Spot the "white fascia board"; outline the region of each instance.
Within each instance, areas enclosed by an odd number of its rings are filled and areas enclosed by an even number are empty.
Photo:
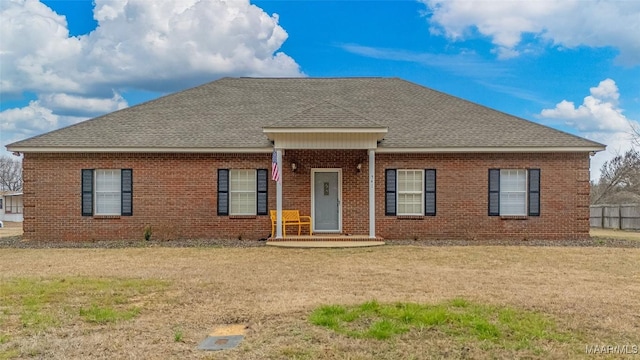
[[[379,147],[376,149],[376,153],[541,153],[564,152],[597,152],[605,150],[605,147],[599,147],[593,146],[595,147],[476,147],[444,148],[391,148]]]
[[[250,148],[127,148],[123,147],[119,148],[102,148],[80,147],[8,147],[8,151],[19,153],[271,153],[274,147]]]
[[[263,128],[263,133],[377,133],[387,133],[389,128]]]

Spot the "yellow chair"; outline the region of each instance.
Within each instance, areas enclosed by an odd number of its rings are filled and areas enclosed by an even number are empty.
[[[301,227],[306,224],[309,228],[309,235],[312,235],[311,224],[312,220],[310,216],[300,216],[299,210],[282,210],[282,219],[283,237],[286,237],[286,227],[292,225],[298,225],[298,235],[301,235]],[[277,224],[277,210],[270,210],[270,215],[272,226],[271,237],[275,237],[275,228]]]

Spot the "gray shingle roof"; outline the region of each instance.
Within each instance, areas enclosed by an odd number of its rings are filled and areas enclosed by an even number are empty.
[[[263,127],[387,127],[388,131],[379,148],[465,148],[508,147],[543,148],[552,147],[586,147],[601,149],[603,145],[519,118],[396,78],[225,78],[38,136],[8,145],[9,150],[48,148],[113,148],[161,149],[262,148],[272,146],[263,132]]]
[[[373,121],[366,117],[331,103],[328,101],[324,100],[314,104],[303,110],[274,123],[268,125],[265,127],[282,128],[384,128],[386,127]]]

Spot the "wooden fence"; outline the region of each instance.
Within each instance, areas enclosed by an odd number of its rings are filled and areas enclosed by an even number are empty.
[[[640,230],[640,204],[624,204],[622,205],[594,205],[590,206],[590,227],[628,230]]]

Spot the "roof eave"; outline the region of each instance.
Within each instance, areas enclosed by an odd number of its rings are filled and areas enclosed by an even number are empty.
[[[593,153],[605,150],[605,146],[576,146],[572,147],[449,147],[427,148],[409,148],[387,147],[380,147],[376,149],[376,153],[542,153],[565,152],[586,152]]]
[[[134,148],[119,147],[109,148],[85,147],[20,147],[10,146],[7,150],[18,153],[269,153],[273,151],[273,147],[235,148]],[[597,152],[605,150],[605,146],[579,146],[575,147],[451,147],[429,148],[401,148],[377,147],[376,153],[541,153],[564,152]]]
[[[115,147],[111,148],[97,147],[19,147],[9,146],[7,150],[17,153],[269,153],[273,151],[273,147],[238,148],[157,148],[135,147]]]

